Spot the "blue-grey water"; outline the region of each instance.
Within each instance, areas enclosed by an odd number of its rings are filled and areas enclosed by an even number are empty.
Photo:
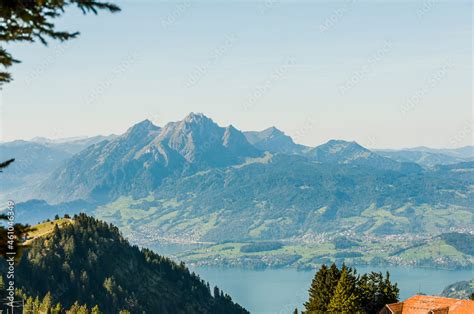
[[[233,268],[228,269],[208,267],[202,268],[190,268],[206,280],[210,282],[211,286],[217,285],[227,293],[237,302],[246,308],[252,313],[258,314],[281,313],[291,313],[297,306],[300,311],[303,303],[307,300],[307,292],[315,271],[299,271],[292,269],[250,270]],[[404,299],[419,292],[431,295],[437,295],[449,284],[459,281],[474,278],[474,270],[442,270],[406,267],[374,267],[356,266],[358,273],[364,273],[374,271],[389,271],[393,282],[397,282],[400,289],[400,298]]]

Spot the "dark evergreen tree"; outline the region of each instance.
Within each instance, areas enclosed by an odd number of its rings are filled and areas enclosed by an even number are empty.
[[[336,287],[334,294],[331,299],[328,305],[327,312],[332,313],[361,313],[360,298],[357,289],[355,277],[351,273],[350,269],[343,267],[341,271],[340,278]]]
[[[382,274],[373,272],[372,273],[361,276],[358,282],[358,286],[361,297],[361,303],[366,313],[377,313],[387,304],[398,302],[398,298],[399,290],[396,284],[392,284],[390,281],[390,276],[387,271],[385,279]]]
[[[304,304],[306,313],[322,313],[327,310],[327,305],[330,299],[331,287],[328,286],[327,278],[328,276],[328,269],[326,265],[322,265],[320,269],[316,274],[312,282],[311,286],[309,290],[309,300]]]
[[[305,304],[305,313],[326,313],[338,310],[343,312],[351,308],[364,313],[378,313],[386,304],[398,302],[399,288],[390,281],[390,274],[387,272],[385,279],[381,273],[371,273],[358,276],[356,270],[343,265],[340,271],[334,263],[328,269],[324,264],[316,274],[309,290],[309,299]],[[342,275],[344,272],[344,280]]]

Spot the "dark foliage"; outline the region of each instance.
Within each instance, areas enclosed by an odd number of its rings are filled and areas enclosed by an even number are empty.
[[[369,274],[357,275],[356,270],[343,265],[340,271],[334,263],[329,268],[324,264],[316,274],[309,290],[309,300],[304,304],[305,308],[305,313],[312,313],[343,312],[347,312],[378,313],[386,304],[398,302],[399,289],[396,284],[391,283],[388,271],[385,278],[382,274],[373,272]]]
[[[149,250],[130,245],[122,236],[116,227],[81,214],[74,217],[74,223],[60,229],[56,227],[51,235],[34,240],[17,267],[16,274],[17,287],[28,295],[42,298],[50,291],[53,303],[59,302],[66,308],[73,306],[75,302],[89,306],[98,305],[103,313],[117,313],[123,309],[135,313],[246,313],[247,311],[233,302],[230,297],[220,291],[212,297],[208,285],[196,275],[188,270],[183,263],[178,264]],[[5,270],[6,264],[2,262],[0,270]]]
[[[16,160],[13,158],[11,159],[10,159],[0,163],[0,172],[2,172],[1,169],[3,169],[7,167]]]

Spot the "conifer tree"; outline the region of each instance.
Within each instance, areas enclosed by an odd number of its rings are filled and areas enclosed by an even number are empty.
[[[390,275],[388,271],[387,270],[385,279],[383,284],[380,289],[380,292],[382,296],[380,304],[382,306],[378,309],[380,310],[386,304],[395,303],[399,301],[399,289],[396,283],[392,284],[390,280]]]
[[[36,314],[37,310],[38,312],[41,304],[38,296],[37,295],[33,303],[33,309]]]
[[[52,305],[52,299],[51,294],[49,291],[44,297],[40,306],[40,311],[46,313],[48,313],[49,312]]]
[[[26,300],[26,301],[23,308],[23,312],[26,313],[34,313],[34,308],[33,299],[30,295]]]
[[[392,284],[390,281],[390,275],[387,271],[385,279],[381,273],[372,272],[372,273],[362,275],[358,281],[358,288],[361,299],[361,303],[365,312],[369,314],[377,313],[387,304],[399,302],[398,301],[399,290],[396,284]]]
[[[335,263],[333,263],[330,267],[328,271],[328,274],[326,278],[326,285],[327,289],[326,292],[323,297],[324,297],[324,301],[326,306],[325,309],[326,310],[329,303],[331,299],[335,292],[338,283],[341,276],[341,271],[340,271]]]
[[[330,288],[327,284],[328,270],[327,266],[324,263],[316,274],[313,280],[311,286],[309,290],[309,300],[304,305],[307,313],[317,313],[324,312],[326,309],[330,299]]]
[[[327,312],[332,313],[341,313],[346,314],[353,313],[357,313],[361,312],[361,309],[357,292],[356,282],[351,274],[351,270],[346,267],[342,267],[341,274],[336,289],[332,298],[328,305]]]

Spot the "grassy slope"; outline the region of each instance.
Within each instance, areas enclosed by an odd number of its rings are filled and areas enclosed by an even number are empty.
[[[29,232],[27,236],[27,240],[23,244],[28,245],[30,243],[35,239],[42,236],[45,236],[51,233],[56,225],[60,228],[61,228],[67,225],[75,223],[73,219],[65,218],[61,218],[59,219],[48,222],[41,223],[34,226],[33,227],[32,231]]]

